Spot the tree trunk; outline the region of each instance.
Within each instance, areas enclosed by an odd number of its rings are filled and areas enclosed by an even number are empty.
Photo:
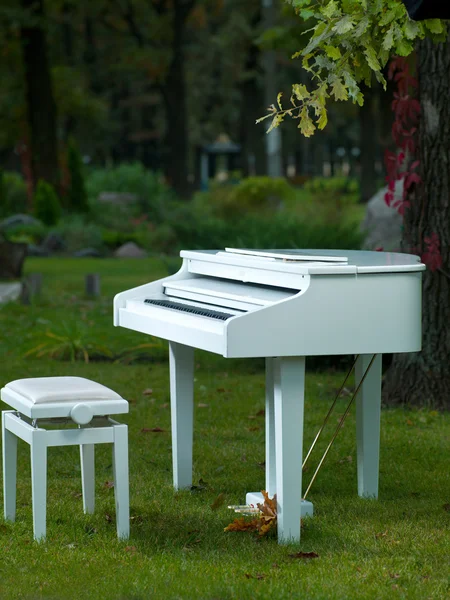
[[[435,44],[429,40],[419,42],[417,63],[419,86],[419,98],[422,109],[418,139],[418,153],[422,182],[410,195],[411,207],[405,211],[403,239],[403,250],[422,254],[428,250],[426,239],[435,234],[439,238],[442,267],[424,272],[423,285],[423,344],[421,353],[395,355],[393,362],[386,376],[383,390],[384,400],[389,404],[404,404],[450,408],[450,327],[450,195],[450,104],[448,100],[448,74],[450,70],[450,35],[445,44]]]
[[[22,7],[33,20],[30,24],[21,27],[21,40],[24,63],[25,81],[32,163],[33,183],[36,184],[41,178],[58,188],[59,175],[57,141],[56,108],[52,89],[50,68],[47,51],[47,44],[43,27],[44,13],[43,0],[21,0]]]
[[[260,49],[252,42],[248,52],[245,68],[248,74],[240,85],[241,99],[240,132],[241,154],[242,158],[241,163],[244,176],[266,174],[267,168],[265,150],[265,132],[267,128],[266,123],[255,125],[256,119],[262,116],[265,112],[264,91],[261,84],[262,74],[260,64]],[[260,18],[259,13],[252,22],[252,26],[256,28]]]
[[[188,197],[188,138],[186,92],[185,71],[184,35],[185,23],[193,3],[184,4],[179,0],[174,0],[173,6],[172,39],[172,55],[166,79],[163,88],[163,98],[166,116],[165,151],[166,156],[165,165],[165,172],[169,183],[180,197]]]

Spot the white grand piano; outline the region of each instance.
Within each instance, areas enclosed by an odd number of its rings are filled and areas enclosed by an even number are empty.
[[[407,254],[357,251],[309,250],[274,250],[262,251],[228,248],[224,250],[182,251],[183,264],[177,274],[119,293],[114,300],[114,324],[169,340],[173,468],[175,489],[192,486],[194,347],[228,357],[266,357],[266,489],[270,496],[277,495],[279,542],[299,541],[300,537],[300,516],[312,513],[312,504],[302,500],[303,415],[304,409],[305,358],[309,355],[356,355],[355,378],[358,391],[356,397],[358,492],[360,496],[377,497],[378,489],[382,353],[412,352],[421,350],[421,273],[425,268],[417,256]],[[249,492],[246,497],[247,505],[261,501],[260,494]]]

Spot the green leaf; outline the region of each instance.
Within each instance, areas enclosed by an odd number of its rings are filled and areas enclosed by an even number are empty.
[[[300,121],[298,126],[302,133],[305,137],[309,137],[313,135],[316,128],[312,120],[309,115],[306,105],[302,110],[300,114]]]
[[[439,34],[443,32],[444,30],[444,26],[441,20],[437,19],[429,19],[425,21],[424,20],[424,24],[429,30],[430,31],[435,34]]]
[[[277,99],[277,103],[280,110],[282,110],[282,106],[281,102],[282,92],[280,92],[279,94],[278,92]]]
[[[396,12],[393,8],[384,13],[379,22],[379,26],[384,26],[389,24],[396,19]]]
[[[331,45],[327,45],[323,47],[328,57],[333,59],[335,60],[339,60],[342,56],[341,52],[339,48]]]
[[[346,87],[339,78],[336,78],[331,84],[332,88],[330,93],[334,96],[336,100],[341,100],[345,101],[348,100],[348,93]]]
[[[412,52],[414,48],[412,44],[407,40],[402,38],[399,38],[395,46],[395,50],[398,55],[403,56],[407,56]]]
[[[322,107],[321,111],[320,112],[320,116],[316,123],[317,123],[317,125],[318,129],[323,130],[327,124],[328,120],[326,107]]]
[[[365,49],[364,54],[371,69],[375,71],[379,71],[381,68],[381,66],[378,60],[376,51],[375,50],[372,46],[369,46]]]
[[[419,36],[421,30],[419,24],[415,21],[411,20],[407,20],[404,26],[404,33],[407,38],[411,40],[412,40]]]
[[[339,35],[345,34],[346,33],[354,28],[353,18],[353,14],[347,14],[339,20],[333,28],[333,32],[334,31]]]
[[[340,16],[341,14],[341,10],[340,8],[335,1],[336,0],[331,0],[325,7],[321,9],[321,13],[328,18],[332,18],[336,16]]]
[[[305,85],[299,84],[294,84],[292,87],[292,91],[295,96],[299,101],[303,101],[305,99],[310,97],[310,94],[307,89]]]
[[[388,51],[393,47],[394,43],[394,33],[395,29],[392,25],[387,32],[382,44],[382,48]]]

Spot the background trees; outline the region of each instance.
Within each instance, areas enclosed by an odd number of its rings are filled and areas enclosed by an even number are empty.
[[[255,120],[264,114],[266,104],[264,62],[267,51],[275,51],[276,85],[286,91],[300,72],[299,65],[291,62],[291,54],[296,50],[305,26],[299,22],[290,5],[276,0],[272,27],[268,32],[260,0],[113,0],[78,0],[5,0],[0,7],[1,82],[0,105],[0,155],[5,168],[21,168],[32,189],[39,177],[66,190],[67,141],[72,136],[86,161],[99,165],[138,160],[151,169],[163,169],[168,181],[181,196],[187,196],[199,183],[195,181],[199,146],[213,142],[222,132],[242,147],[241,172],[250,174],[267,173],[265,126],[255,127]],[[291,175],[322,174],[324,162],[333,172],[342,159],[336,152],[339,147],[356,168],[359,158],[350,152],[361,145],[355,108],[334,106],[332,123],[321,138],[306,142],[293,131],[282,131],[282,165]],[[369,167],[381,162],[380,142],[375,139],[376,158]],[[380,180],[381,172],[379,167],[375,176]]]

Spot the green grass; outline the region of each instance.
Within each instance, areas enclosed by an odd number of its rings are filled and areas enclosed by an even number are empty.
[[[29,452],[25,443],[19,446],[17,521],[13,524],[0,520],[0,598],[102,599],[193,598],[213,600],[275,598],[341,599],[448,598],[450,554],[449,415],[425,410],[383,409],[379,501],[362,500],[356,494],[355,418],[352,412],[309,495],[315,507],[315,517],[304,521],[300,546],[279,546],[274,537],[260,539],[249,533],[224,533],[223,528],[235,517],[226,505],[244,502],[246,492],[264,488],[264,418],[256,415],[264,406],[264,376],[261,361],[228,360],[199,352],[196,356],[195,392],[194,490],[174,493],[172,486],[167,352],[164,344],[152,351],[154,358],[130,363],[113,361],[66,361],[23,356],[64,323],[85,323],[79,342],[90,354],[92,340],[107,346],[114,355],[143,342],[147,337],[112,326],[112,297],[116,292],[166,275],[165,265],[159,261],[28,259],[25,271],[43,273],[43,295],[27,308],[14,303],[0,308],[0,386],[18,377],[76,375],[91,378],[109,386],[130,400],[130,413],[118,419],[129,424],[131,539],[123,543],[116,540],[113,489],[104,484],[112,479],[110,448],[97,446],[97,502],[95,515],[83,515],[78,457],[76,448],[56,448],[49,451],[47,539],[42,545],[33,541]],[[311,442],[343,373],[309,372],[307,383],[305,446]],[[91,272],[101,273],[103,298],[94,301],[84,297],[84,274]],[[320,557],[309,560],[290,558],[297,551],[316,552]],[[219,494],[224,494],[224,504],[215,511],[210,507]],[[165,431],[159,433],[143,432],[156,426]],[[339,402],[338,413],[343,413],[345,400]],[[314,464],[303,478],[308,483]]]

